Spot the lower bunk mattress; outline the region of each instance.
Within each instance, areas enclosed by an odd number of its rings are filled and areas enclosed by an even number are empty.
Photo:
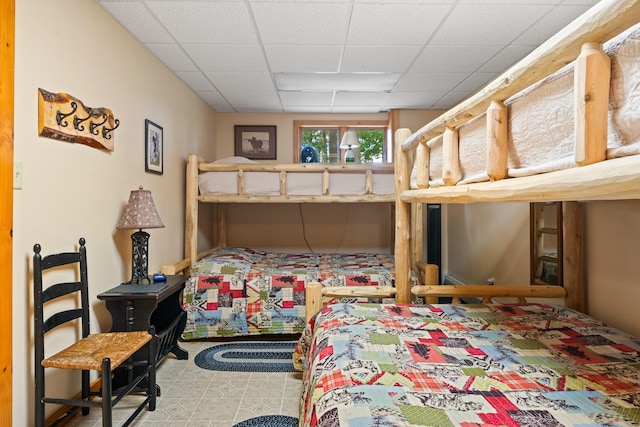
[[[294,363],[299,370],[304,368],[300,418],[300,427],[412,426],[637,426],[640,421],[640,340],[589,317],[561,306],[540,304],[410,305],[376,304],[337,304],[326,307],[310,321],[299,341],[294,356]]]
[[[305,299],[306,283],[319,282],[324,286],[394,286],[394,272],[393,255],[368,253],[332,254],[304,253],[300,254],[265,252],[248,248],[222,248],[194,264],[183,294],[183,307],[187,313],[187,322],[182,338],[187,340],[205,338],[265,334],[294,334],[303,332],[306,322]],[[324,299],[325,304],[340,302],[382,302],[374,299]],[[412,279],[415,284],[420,284],[417,276]]]

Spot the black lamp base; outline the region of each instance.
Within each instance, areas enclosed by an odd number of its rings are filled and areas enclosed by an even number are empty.
[[[132,277],[130,283],[135,284],[151,283],[151,280],[148,275],[148,243],[150,235],[141,229],[131,235],[132,242]]]

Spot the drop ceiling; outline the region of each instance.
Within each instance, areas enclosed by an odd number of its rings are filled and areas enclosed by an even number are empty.
[[[367,113],[401,109],[446,109],[469,96],[595,4],[596,0],[302,0],[192,0],[95,0],[118,22],[217,112]]]

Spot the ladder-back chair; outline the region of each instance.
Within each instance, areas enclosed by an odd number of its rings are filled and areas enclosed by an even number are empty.
[[[34,339],[35,361],[35,426],[41,427],[45,426],[45,404],[49,403],[72,406],[72,411],[68,415],[80,407],[83,415],[87,415],[92,407],[102,408],[102,426],[112,426],[112,409],[124,396],[132,392],[142,392],[147,395],[123,425],[129,425],[148,403],[149,411],[155,410],[156,400],[156,382],[155,359],[157,345],[153,330],[147,331],[103,333],[90,334],[87,262],[85,239],[80,238],[78,252],[68,252],[42,256],[40,244],[34,244],[33,268],[34,282]],[[45,388],[45,368],[54,368],[70,370],[81,370],[81,398],[51,397]],[[45,358],[45,345],[47,332],[68,322],[72,326],[81,327],[81,339],[56,354]],[[49,286],[43,287],[43,272],[61,266],[65,270],[73,271],[75,281],[53,283],[55,274],[47,282]],[[112,390],[112,375],[115,368],[128,369],[128,383],[117,390]],[[99,392],[90,392],[90,371],[101,372],[101,386]],[[137,361],[134,366],[144,366],[134,377],[132,354],[146,347],[146,357],[143,362]],[[60,303],[60,297],[73,302],[73,306],[54,313],[54,306],[68,306]],[[54,300],[58,301],[46,309],[47,318],[43,318],[44,306]],[[91,399],[98,394],[102,399]]]

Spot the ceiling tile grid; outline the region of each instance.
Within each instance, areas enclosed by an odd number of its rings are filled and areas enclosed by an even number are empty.
[[[386,111],[390,109],[446,109],[469,96],[595,4],[596,0],[97,0],[98,4],[210,106],[218,112],[251,112],[358,113]]]

